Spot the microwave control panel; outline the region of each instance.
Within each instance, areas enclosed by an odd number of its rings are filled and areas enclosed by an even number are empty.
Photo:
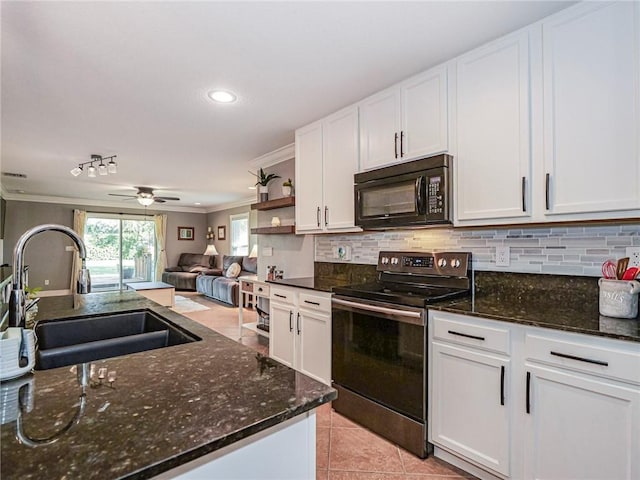
[[[443,213],[444,209],[444,193],[443,178],[440,174],[436,176],[427,176],[427,215],[439,215]]]

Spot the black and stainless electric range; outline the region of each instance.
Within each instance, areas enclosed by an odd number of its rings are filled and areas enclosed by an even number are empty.
[[[426,457],[431,450],[427,440],[427,311],[429,304],[451,298],[470,295],[473,281],[471,273],[471,254],[456,252],[403,252],[381,251],[377,266],[378,280],[373,283],[333,288],[332,311],[332,384],[338,391],[338,399],[333,402],[333,408],[338,412],[390,440],[422,458]]]

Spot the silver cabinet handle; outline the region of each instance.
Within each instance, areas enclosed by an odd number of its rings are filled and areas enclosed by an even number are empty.
[[[550,210],[550,175],[551,174],[547,173],[545,179],[545,202],[546,210]]]
[[[301,332],[300,321],[300,314],[298,311],[297,315],[296,324],[297,329],[297,333],[299,336]]]
[[[317,210],[317,226],[320,227],[320,208],[318,205]]]
[[[398,134],[396,131],[394,134],[394,155],[397,160],[398,157]]]
[[[328,226],[328,208],[326,205],[324,208],[324,214],[325,220],[324,222],[325,226]]]
[[[404,131],[401,131],[400,140],[400,157],[404,157],[404,150],[403,146],[404,140]]]
[[[522,208],[523,212],[526,212],[526,201],[525,197],[526,187],[526,179],[523,175],[522,180],[521,186],[522,202]]]
[[[293,330],[293,326],[292,319],[293,313],[294,312],[290,311],[289,320],[289,328],[291,333]]]

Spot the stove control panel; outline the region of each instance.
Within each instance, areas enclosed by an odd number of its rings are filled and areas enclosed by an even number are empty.
[[[402,252],[380,251],[377,269],[379,271],[407,274],[434,275],[464,277],[471,266],[471,253],[465,252]]]

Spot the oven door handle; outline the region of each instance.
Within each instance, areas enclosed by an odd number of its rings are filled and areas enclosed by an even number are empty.
[[[332,303],[348,307],[353,310],[357,310],[365,312],[371,312],[380,313],[400,322],[420,325],[424,325],[423,312],[422,310],[409,311],[410,310],[403,310],[351,301],[333,297]]]

